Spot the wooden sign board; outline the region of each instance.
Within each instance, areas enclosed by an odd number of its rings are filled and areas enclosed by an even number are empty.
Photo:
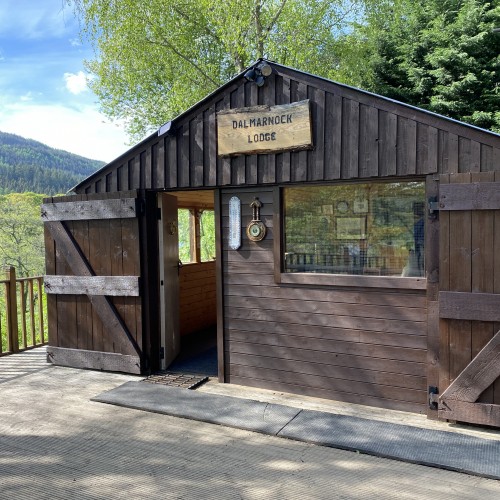
[[[260,153],[271,153],[290,150],[306,149],[312,147],[312,138],[310,108],[310,101],[306,100],[290,104],[271,106],[260,106],[227,110],[223,110],[217,113],[218,139],[218,156]]]

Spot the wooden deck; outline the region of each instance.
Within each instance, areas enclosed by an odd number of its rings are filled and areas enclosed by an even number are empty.
[[[331,499],[333,488],[339,498],[425,499],[452,494],[454,499],[497,499],[500,495],[500,483],[496,481],[282,439],[250,432],[91,402],[90,397],[138,378],[132,376],[43,365],[43,348],[0,359],[0,374],[11,373],[13,364],[17,366],[18,376],[0,379],[0,500],[66,498],[91,499],[121,499],[125,490],[128,497],[136,499],[162,498],[246,498],[304,498]]]

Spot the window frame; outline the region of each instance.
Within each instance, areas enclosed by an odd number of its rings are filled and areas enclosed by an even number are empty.
[[[187,265],[204,263],[208,262],[212,262],[216,260],[216,257],[204,260],[202,256],[201,241],[202,243],[201,226],[201,218],[204,212],[212,212],[213,214],[215,225],[215,212],[214,208],[202,208],[183,206],[178,206],[177,210],[179,220],[179,211],[184,210],[188,212],[188,226],[189,236],[188,240],[189,248],[189,255],[190,261],[183,262],[179,255],[179,259],[183,266]]]
[[[283,190],[292,187],[302,187],[304,184],[292,184],[285,186],[276,186],[274,190],[274,216],[273,220],[274,240],[273,244],[274,262],[274,282],[281,285],[312,286],[323,286],[346,287],[399,289],[416,290],[427,290],[426,274],[422,277],[383,276],[316,273],[296,273],[284,272],[284,250],[285,246],[284,237],[284,201]],[[403,179],[388,179],[383,181],[377,180],[377,182],[397,182]],[[425,178],[413,178],[409,181],[425,182]],[[336,185],[333,183],[322,183],[322,185]],[[359,180],[364,183],[370,180]],[[348,184],[356,184],[355,181]]]

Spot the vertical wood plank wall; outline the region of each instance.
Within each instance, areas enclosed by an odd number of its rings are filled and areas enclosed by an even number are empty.
[[[137,218],[122,219],[88,220],[65,221],[66,225],[96,274],[104,276],[140,276],[139,228]],[[102,322],[86,295],[48,295],[48,312],[49,346],[125,354],[114,341],[113,336]],[[109,297],[138,345],[143,346],[142,331],[142,312],[141,297]],[[45,236],[47,259],[46,274],[63,275],[74,275],[46,229]],[[79,195],[45,199],[54,203],[82,201],[89,201],[93,199],[102,199],[103,195]],[[136,193],[124,192],[117,195],[121,197],[136,197]],[[116,193],[109,198],[117,198]]]
[[[180,268],[179,279],[180,321],[180,332],[182,336],[191,333],[216,325],[217,320],[216,301],[216,265],[215,261],[187,264]]]
[[[225,338],[225,369],[226,381],[239,384],[310,395],[349,402],[409,411],[425,411],[426,393],[426,348],[427,316],[425,292],[370,290],[348,288],[289,286],[277,285],[274,280],[273,231],[273,189],[254,189],[224,190],[222,196],[222,214]],[[248,240],[243,230],[242,247],[236,251],[228,249],[228,202],[232,195],[239,196],[242,204],[242,228],[246,227],[252,216],[249,205],[257,195],[262,202],[261,216],[269,232],[263,242],[255,243]]]
[[[78,193],[84,193],[136,189],[176,189],[227,186],[266,185],[314,181],[332,181],[345,179],[404,176],[422,176],[435,173],[452,173],[500,170],[500,137],[399,103],[324,80],[280,67],[276,67],[265,86],[259,88],[242,77],[173,122],[171,131],[161,136],[153,135],[79,186]],[[299,101],[310,98],[312,111],[314,150],[222,158],[216,156],[216,112],[223,109],[264,104],[282,104]]]

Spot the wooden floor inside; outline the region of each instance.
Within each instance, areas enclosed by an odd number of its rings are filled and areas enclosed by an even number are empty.
[[[205,375],[213,377],[217,377],[217,350],[216,327],[214,326],[181,337],[181,352],[171,365],[166,370],[184,373],[192,373]]]

